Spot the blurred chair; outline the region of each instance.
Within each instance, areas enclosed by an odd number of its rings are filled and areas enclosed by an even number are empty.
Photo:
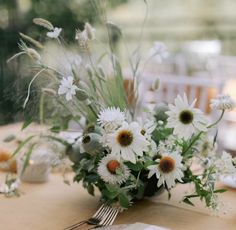
[[[196,107],[200,108],[205,113],[209,114],[211,110],[209,106],[210,100],[218,94],[222,93],[224,86],[224,81],[220,79],[215,79],[199,77],[180,76],[174,75],[164,75],[159,77],[146,73],[143,77],[141,83],[141,89],[143,101],[143,105],[147,105],[150,108],[161,102],[172,103],[178,94],[182,96],[185,92],[190,102],[197,98]],[[153,83],[158,77],[160,80],[160,85],[157,90],[153,90]]]

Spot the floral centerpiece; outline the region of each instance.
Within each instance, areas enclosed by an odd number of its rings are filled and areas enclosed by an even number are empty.
[[[21,34],[22,39],[20,43],[21,52],[13,56],[9,61],[21,55],[28,55],[33,61],[36,72],[29,85],[27,97],[24,104],[24,108],[29,100],[32,85],[36,79],[45,78],[42,89],[41,110],[46,98],[53,101],[54,111],[61,118],[59,123],[54,119],[51,131],[60,131],[68,127],[65,123],[69,120],[75,120],[81,127],[76,138],[70,143],[52,135],[50,140],[60,141],[66,145],[66,154],[72,162],[72,168],[75,174],[74,181],[79,182],[86,188],[89,194],[94,195],[95,187],[100,191],[102,203],[118,204],[125,209],[132,205],[132,203],[147,196],[152,196],[161,191],[165,190],[170,194],[173,187],[178,183],[192,183],[194,187],[193,193],[182,197],[185,203],[192,204],[192,198],[198,197],[205,202],[207,206],[215,209],[217,205],[217,193],[225,191],[215,189],[215,184],[221,174],[234,174],[236,161],[227,152],[217,153],[216,133],[214,129],[222,118],[225,110],[234,108],[234,102],[229,96],[220,96],[211,101],[212,110],[220,110],[219,118],[210,123],[202,111],[195,107],[196,100],[190,102],[185,94],[177,96],[173,104],[161,104],[150,110],[144,108],[139,99],[143,96],[139,94],[140,64],[141,60],[136,49],[135,59],[130,59],[132,79],[124,86],[124,73],[118,58],[114,53],[111,37],[111,33],[115,30],[122,38],[122,31],[116,24],[106,21],[108,36],[110,47],[99,55],[94,50],[96,45],[102,47],[95,35],[95,30],[89,23],[85,23],[84,30],[76,30],[75,37],[80,56],[76,56],[76,60],[72,61],[66,56],[64,66],[51,66],[44,59],[45,51],[38,51],[43,45],[27,35]],[[62,29],[53,26],[51,22],[40,18],[35,18],[34,23],[47,29],[46,37],[63,47],[65,43],[61,36]],[[167,51],[165,46],[161,43],[155,43],[155,47],[151,51],[151,58],[155,56],[159,58],[166,56]],[[196,172],[191,169],[195,161],[201,166],[201,170]],[[40,121],[45,123],[44,111],[40,110]],[[153,84],[154,90],[158,90],[158,81]],[[70,67],[65,72],[65,65]],[[29,138],[25,143],[33,139]]]

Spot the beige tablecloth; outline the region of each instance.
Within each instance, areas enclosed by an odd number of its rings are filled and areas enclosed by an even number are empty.
[[[0,198],[0,230],[59,230],[80,220],[82,220],[92,215],[97,208],[98,204],[99,194],[95,197],[90,196],[81,186],[75,183],[70,186],[64,184],[61,174],[52,174],[48,183],[40,184],[22,184],[21,190],[24,194],[17,198],[7,198],[1,195]],[[204,207],[200,202],[196,202],[196,207],[192,207],[179,202],[185,191],[190,188],[187,186],[178,185],[172,192],[172,199],[168,201],[166,192],[161,195],[150,200],[145,200],[137,203],[127,211],[120,213],[114,224],[124,224],[138,222],[142,222],[161,226],[175,230],[198,230],[202,229],[209,230],[236,230],[236,190],[231,189],[227,192],[220,195],[222,206],[222,212],[217,216]],[[15,131],[16,134],[21,126],[17,126],[0,127],[0,138],[2,138],[4,133]],[[0,172],[0,182],[4,179],[6,173]],[[217,187],[221,188],[224,186],[220,185]]]

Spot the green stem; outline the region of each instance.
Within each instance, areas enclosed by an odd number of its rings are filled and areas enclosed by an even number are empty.
[[[199,134],[192,139],[194,140],[192,140],[187,148],[182,154],[185,154],[193,145],[199,138],[202,134],[204,132],[202,131],[200,132],[199,133]],[[218,124],[221,120],[225,112],[225,110],[222,110],[222,112],[219,118],[212,124],[206,127],[209,129],[213,127]]]
[[[220,116],[217,120],[218,121],[216,121],[212,124],[207,127],[208,129],[213,127],[219,123],[223,117],[223,116],[225,112],[225,110],[222,110],[222,112]]]
[[[44,104],[45,94],[42,92],[40,96],[39,109],[39,119],[41,126],[43,124],[44,120]]]

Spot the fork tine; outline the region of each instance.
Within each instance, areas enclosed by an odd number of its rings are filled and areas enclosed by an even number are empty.
[[[113,208],[111,208],[110,205],[104,217],[100,222],[99,225],[103,225],[104,223],[109,217],[113,211]]]
[[[115,208],[109,218],[106,219],[108,220],[104,222],[104,226],[106,226],[110,225],[112,221],[116,215],[117,211]]]
[[[92,217],[95,218],[98,214],[99,216],[100,211],[101,213],[105,205],[106,208],[105,204],[102,204],[101,206],[97,211]]]
[[[116,209],[113,216],[107,224],[106,226],[112,225],[116,218],[119,212],[120,211]]]
[[[109,206],[108,205],[104,205],[104,207],[101,211],[99,214],[98,212],[98,215],[94,218],[101,219],[103,217],[109,208]]]
[[[105,209],[107,208],[107,205],[103,204],[101,206],[97,211],[92,217],[93,218],[97,218],[98,215],[99,217],[104,210]],[[70,226],[64,229],[65,230],[72,230],[78,227],[86,222],[88,220],[83,220],[85,221],[81,221]]]

